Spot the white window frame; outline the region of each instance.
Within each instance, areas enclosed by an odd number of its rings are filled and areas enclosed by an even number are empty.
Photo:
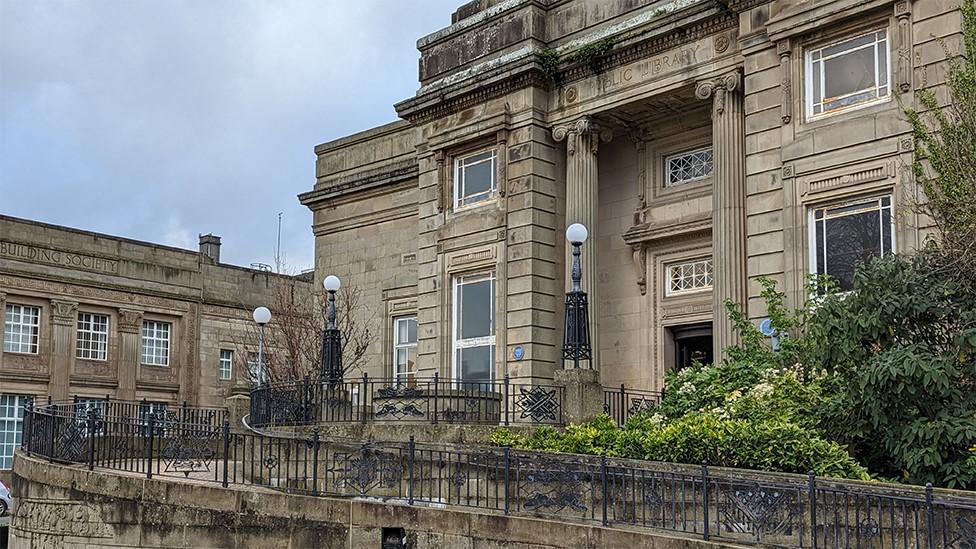
[[[453,204],[456,211],[481,205],[497,196],[498,191],[497,170],[498,155],[496,148],[488,148],[454,158]],[[465,204],[464,200],[469,197],[463,193],[465,184],[464,169],[484,162],[488,162],[490,166],[491,181],[490,188],[484,198]],[[469,163],[465,161],[489,152],[489,158]]]
[[[218,380],[228,380],[232,379],[233,373],[233,366],[235,351],[228,349],[219,349],[218,366]]]
[[[710,143],[709,145],[688,150],[679,151],[665,156],[663,160],[664,178],[664,188],[674,188],[708,179],[712,177],[714,172],[714,151],[713,147]],[[671,182],[671,160],[684,156],[689,156],[699,154],[708,151],[711,155],[711,168],[707,174],[674,182]]]
[[[709,256],[667,263],[665,266],[665,295],[669,297],[692,294],[711,291],[714,285],[714,277],[713,258]],[[706,286],[699,286],[687,289],[677,290],[672,290],[673,269],[689,266],[693,267],[699,264],[703,264],[707,265],[706,275],[710,278],[711,283]]]
[[[814,120],[845,112],[859,109],[888,101],[892,97],[891,86],[891,62],[890,33],[886,26],[866,32],[845,35],[841,38],[814,48],[809,48],[805,50],[804,61],[805,110],[807,120]],[[880,39],[876,37],[874,42],[827,57],[822,56],[818,59],[821,105],[825,103],[824,99],[826,83],[824,75],[824,61],[861,49],[874,48],[875,65],[876,70],[874,87],[877,97],[861,101],[850,105],[838,107],[818,113],[814,112],[815,105],[814,90],[814,54],[847,41],[854,40],[876,33],[884,33],[884,37]],[[878,59],[878,51],[882,44],[886,51],[884,67],[880,67]],[[868,88],[830,99],[833,101],[861,94],[872,88]],[[885,75],[885,84],[879,86],[880,76]]]
[[[3,349],[5,353],[28,354],[35,355],[39,354],[39,339],[42,309],[38,306],[15,303],[7,303],[5,308],[4,337]],[[32,322],[25,322],[25,313],[31,313],[26,316]],[[17,321],[12,320],[16,315]],[[12,329],[16,327],[16,332]]]
[[[884,238],[884,230],[882,216],[879,215],[879,228],[881,232],[881,241],[879,245],[883,255],[890,253],[896,253],[897,248],[894,203],[894,198],[891,194],[854,198],[842,201],[808,207],[808,228],[809,272],[813,275],[819,275],[818,271],[817,244],[817,228],[816,211],[824,211],[872,202],[876,203],[876,207],[863,209],[834,216],[825,216],[824,220],[842,217],[869,210],[874,210],[880,213],[884,209],[889,209],[890,250],[883,250]],[[824,227],[825,251],[826,249],[826,222]],[[889,200],[887,207],[881,202],[885,199]],[[824,263],[826,269],[826,257]]]
[[[80,397],[76,399],[74,408],[76,425],[82,430],[83,436],[87,437],[92,434],[101,435],[105,433],[105,425],[107,406],[107,402],[104,398],[90,397]],[[96,421],[94,432],[89,433],[88,428],[88,411],[91,407],[98,411],[95,417]]]
[[[8,470],[12,468],[14,451],[22,444],[24,413],[27,396],[16,394],[0,394],[0,470]],[[10,441],[6,441],[9,436]]]
[[[79,312],[77,321],[76,338],[76,358],[85,360],[98,361],[106,361],[108,357],[109,324],[110,320],[109,315],[97,313]],[[104,325],[104,330],[98,329],[97,325]],[[96,323],[96,318],[105,321]]]
[[[144,319],[142,325],[142,330],[140,356],[141,364],[151,366],[168,367],[170,364],[170,360],[172,352],[172,343],[173,323],[150,319]],[[165,360],[160,361],[158,350],[165,350]],[[165,337],[160,337],[161,331],[165,331]],[[146,354],[150,350],[155,351],[151,354]],[[151,326],[151,333],[146,332]],[[161,330],[164,326],[166,330]]]
[[[497,289],[496,271],[491,271],[457,275],[453,276],[452,325],[452,377],[457,380],[461,380],[460,364],[458,362],[458,350],[466,348],[489,347],[491,351],[492,362],[489,366],[490,382],[495,380],[495,354],[496,334],[495,304]],[[460,299],[460,287],[466,284],[481,282],[491,280],[491,305],[489,309],[490,336],[463,339],[459,339]]]
[[[410,342],[403,342],[399,341],[400,327],[400,322],[406,322],[413,321],[416,327],[417,321],[417,315],[404,315],[402,316],[397,316],[393,318],[393,356],[392,373],[393,381],[398,382],[402,376],[405,381],[409,382],[411,378],[416,376],[416,371],[410,372],[398,372],[398,351],[405,350],[409,355],[409,350],[413,348],[416,353],[417,345],[417,340]]]

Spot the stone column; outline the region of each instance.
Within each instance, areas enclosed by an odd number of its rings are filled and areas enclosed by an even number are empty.
[[[582,249],[582,287],[588,296],[593,368],[599,368],[598,283],[596,268],[598,188],[598,147],[601,140],[607,143],[612,137],[610,130],[603,128],[590,117],[583,117],[573,122],[552,128],[554,141],[566,141],[566,225],[581,223],[587,227],[589,236]],[[565,290],[569,290],[571,286],[571,246],[565,245],[564,268]],[[563,238],[561,231],[557,231],[557,238]]]
[[[51,353],[49,395],[55,400],[64,400],[70,396],[70,375],[73,362],[72,345],[76,332],[78,303],[74,302],[51,299]]]
[[[744,309],[747,303],[746,271],[745,154],[744,112],[741,74],[737,69],[720,77],[698,82],[695,95],[701,100],[712,98],[713,187],[712,248],[714,276],[713,289],[713,345],[716,361],[721,360],[723,349],[739,341],[725,308],[724,301],[730,299]]]
[[[140,362],[142,314],[140,310],[120,309],[118,315],[119,353],[117,374],[118,378],[118,387],[117,398],[124,400],[136,400],[136,380]]]

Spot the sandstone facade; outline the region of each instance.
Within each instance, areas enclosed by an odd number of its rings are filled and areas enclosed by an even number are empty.
[[[604,384],[660,389],[665,371],[697,358],[710,359],[736,339],[722,307],[726,297],[740,304],[757,323],[765,316],[758,277],[771,277],[786,291],[792,304],[803,302],[806,276],[820,271],[844,277],[854,262],[878,253],[909,252],[926,238],[928,226],[909,206],[916,193],[909,169],[914,145],[900,105],[915,105],[914,92],[923,87],[943,89],[945,58],[940,40],[958,52],[961,20],[956,2],[941,0],[478,0],[460,7],[451,26],[420,39],[420,90],[396,106],[401,121],[318,146],[315,188],[299,197],[314,213],[317,281],[332,273],[363,287],[371,306],[386,314],[382,336],[372,351],[371,376],[391,376],[396,358],[395,316],[417,317],[415,373],[455,378],[487,355],[492,377],[548,377],[561,367],[562,309],[568,266],[564,230],[571,221],[587,223],[591,235],[583,250],[583,287],[589,293],[597,366]],[[480,300],[491,331],[466,337],[462,322],[472,323],[460,304],[468,275],[491,277],[490,307]],[[481,356],[463,354],[473,347]]]

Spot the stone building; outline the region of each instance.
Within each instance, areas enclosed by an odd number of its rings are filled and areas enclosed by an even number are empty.
[[[418,40],[420,89],[396,106],[400,121],[317,146],[316,183],[300,200],[314,213],[317,279],[333,273],[364,289],[371,305],[386,315],[380,344],[374,345],[371,375],[433,375],[472,379],[549,377],[560,365],[563,295],[568,285],[565,228],[571,222],[584,222],[591,234],[583,249],[583,287],[589,292],[596,366],[604,384],[660,389],[666,370],[717,357],[736,338],[722,306],[726,297],[741,305],[755,322],[766,316],[757,278],[772,277],[794,305],[803,302],[805,281],[812,272],[833,275],[847,288],[856,264],[878,254],[910,251],[926,237],[928,225],[908,207],[917,193],[909,169],[914,145],[899,105],[915,105],[914,92],[921,87],[941,88],[946,57],[939,39],[958,52],[961,23],[957,0],[476,0],[458,8],[450,26]]]
[[[145,400],[148,407],[183,404],[223,407],[224,399],[237,384],[248,381],[248,361],[253,361],[249,348],[250,308],[269,303],[271,287],[279,275],[220,263],[220,237],[202,234],[199,252],[8,217],[0,215],[0,307],[6,312],[0,343],[0,469],[9,469],[21,426],[20,422],[26,397]],[[307,280],[288,279],[307,285]]]

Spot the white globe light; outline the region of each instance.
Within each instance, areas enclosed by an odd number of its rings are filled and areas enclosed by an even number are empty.
[[[573,223],[566,229],[566,237],[569,242],[574,243],[581,243],[585,242],[588,236],[588,232],[585,226],[579,223]]]
[[[268,323],[271,319],[272,315],[269,309],[262,306],[257,308],[253,312],[253,318],[256,323],[260,324],[264,324]]]
[[[326,290],[331,292],[338,291],[341,285],[341,281],[337,276],[333,275],[328,275],[324,280],[323,284]]]

